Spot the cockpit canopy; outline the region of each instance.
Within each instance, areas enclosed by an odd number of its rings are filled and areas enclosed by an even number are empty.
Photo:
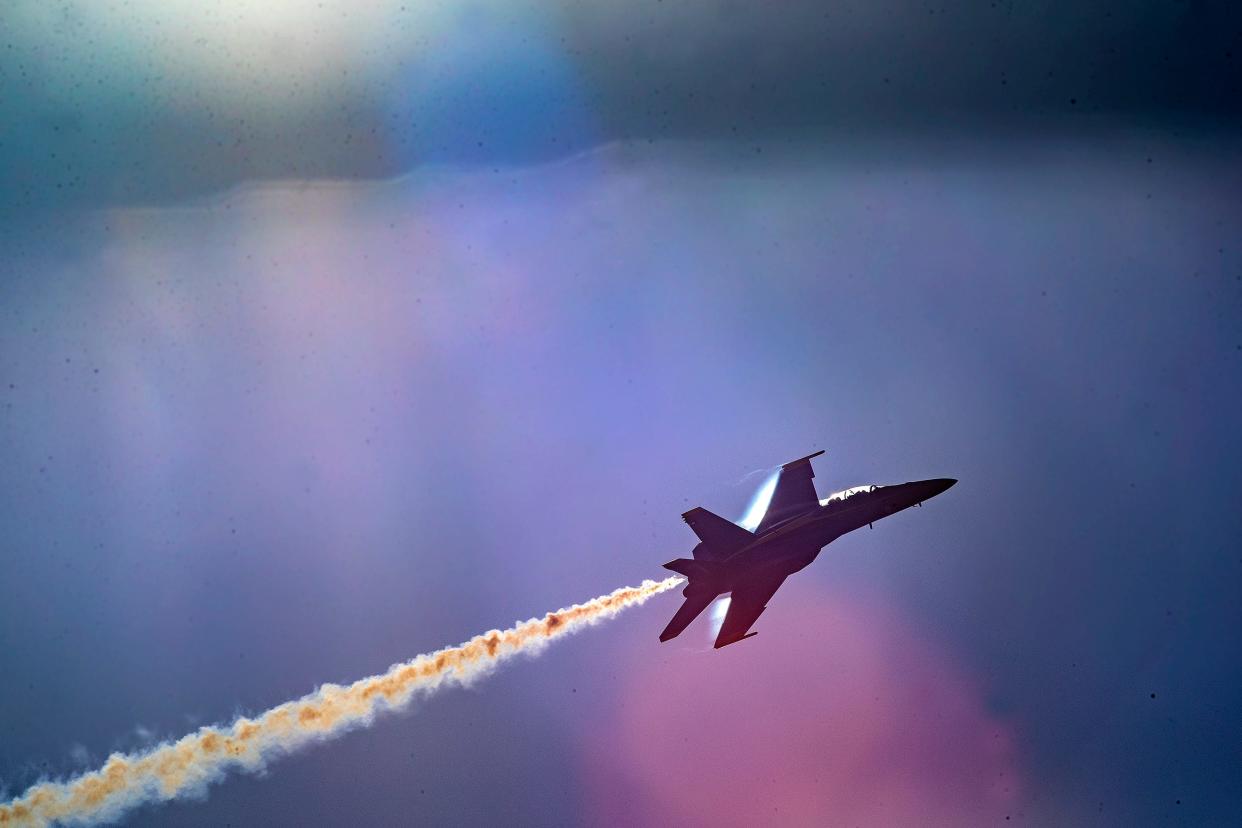
[[[819,501],[821,506],[826,506],[832,503],[844,501],[857,494],[870,492],[876,490],[878,486],[871,484],[857,486],[833,493],[826,498]]]

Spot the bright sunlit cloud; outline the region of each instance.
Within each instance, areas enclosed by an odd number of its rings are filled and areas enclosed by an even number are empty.
[[[382,0],[364,4],[333,0],[232,0],[222,3],[202,3],[195,0],[133,0],[120,9],[104,3],[53,4],[32,2],[18,2],[7,20],[10,36],[65,52],[62,70],[51,74],[59,84],[72,84],[88,64],[78,62],[109,56],[108,70],[124,73],[121,80],[140,76],[169,96],[168,105],[179,106],[186,97],[192,106],[203,106],[206,99],[215,96],[235,104],[238,96],[271,102],[270,94],[316,96],[315,83],[344,83],[384,66],[412,49],[415,37],[425,37],[447,17],[425,4]]]

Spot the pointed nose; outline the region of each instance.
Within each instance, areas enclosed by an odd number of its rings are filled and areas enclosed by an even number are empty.
[[[903,492],[909,499],[911,505],[922,502],[944,492],[956,483],[956,479],[946,478],[940,478],[919,481],[907,484]]]
[[[883,493],[880,497],[880,501],[887,509],[887,515],[912,507],[917,506],[952,487],[958,480],[950,478],[938,478],[925,480],[913,481],[879,488]]]

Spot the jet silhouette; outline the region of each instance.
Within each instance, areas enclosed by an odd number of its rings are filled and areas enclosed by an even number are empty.
[[[944,478],[881,486],[858,486],[819,500],[813,482],[814,473],[810,461],[825,452],[821,450],[782,466],[767,510],[754,533],[705,509],[695,507],[681,516],[701,540],[693,549],[691,559],[679,558],[663,566],[690,579],[683,592],[686,599],[659,637],[664,642],[677,636],[720,595],[731,593],[729,609],[713,646],[717,649],[757,634],[749,630],[786,578],[810,564],[826,544],[847,533],[922,502],[950,488],[957,480]]]

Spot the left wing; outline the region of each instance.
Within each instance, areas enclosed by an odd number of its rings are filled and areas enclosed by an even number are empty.
[[[787,576],[779,575],[750,583],[739,589],[733,589],[730,605],[723,624],[714,644],[716,649],[741,640],[755,634],[747,632],[766,608],[766,604],[783,583]]]
[[[692,553],[695,558],[705,558],[717,559],[726,557],[754,540],[752,533],[746,529],[701,507],[697,507],[684,513],[682,517],[703,543],[696,547]]]

